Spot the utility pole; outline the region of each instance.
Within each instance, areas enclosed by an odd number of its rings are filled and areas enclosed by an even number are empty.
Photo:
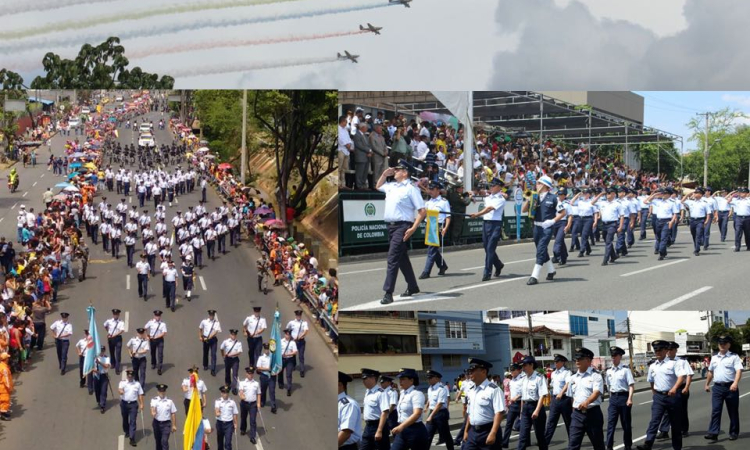
[[[533,356],[533,351],[534,349],[533,340],[532,319],[530,311],[527,311],[528,328],[529,330],[528,336],[528,340],[529,356]]]
[[[708,186],[707,182],[708,164],[708,159],[709,149],[708,145],[709,123],[711,113],[709,112],[704,113],[698,113],[696,115],[705,116],[705,124],[704,147],[704,167],[703,186],[704,188]]]
[[[634,372],[634,357],[633,342],[631,330],[631,324],[629,315],[626,320],[627,329],[628,337],[628,347],[630,364],[629,365],[631,372]]]
[[[240,180],[243,185],[245,184],[245,176],[247,156],[246,140],[247,126],[247,89],[243,90],[242,109],[242,133],[241,156]]]

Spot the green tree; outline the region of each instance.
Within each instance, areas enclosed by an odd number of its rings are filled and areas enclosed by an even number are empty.
[[[235,90],[198,90],[193,93],[193,104],[196,116],[200,120],[204,136],[212,150],[220,155],[222,161],[236,161],[240,156],[238,150],[241,146],[241,127],[242,107],[241,103],[242,95],[241,91]],[[179,105],[175,102],[174,109],[179,112]]]
[[[23,86],[23,79],[19,74],[5,69],[0,69],[0,84],[3,90],[3,95],[0,99],[0,135],[0,147],[8,148],[8,145],[18,129],[17,119],[23,113],[5,111],[4,106],[4,100],[26,100],[26,111],[32,119],[32,124],[34,123],[34,119],[26,92]]]
[[[742,350],[743,337],[741,331],[735,328],[728,328],[721,322],[717,322],[712,323],[707,336],[710,346],[713,351],[718,351],[718,344],[717,340],[719,336],[725,335],[732,336],[733,342],[729,350],[740,355]]]
[[[666,174],[668,179],[679,179],[680,175],[680,158],[679,151],[674,145],[674,141],[666,141],[658,143],[646,143],[634,145],[635,155],[639,160],[643,171]]]

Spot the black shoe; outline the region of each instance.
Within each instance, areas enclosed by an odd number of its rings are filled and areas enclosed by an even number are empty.
[[[631,248],[632,246],[632,244],[628,244],[627,247],[627,248]]]
[[[393,302],[393,297],[391,293],[388,293],[386,292],[380,302],[380,303],[384,305],[389,304]]]
[[[553,281],[554,277],[556,273],[557,272],[551,272],[553,273],[548,273],[546,279],[548,281]]]
[[[585,252],[586,256],[588,256],[592,253],[590,252],[592,251],[588,250]]]
[[[494,274],[495,277],[499,277],[501,275],[501,271],[502,271],[505,265],[501,262],[500,265],[499,269],[496,270]]]
[[[730,435],[729,438],[730,441],[733,441],[738,439],[738,436],[736,435]]]
[[[422,279],[426,279],[430,278],[430,275],[426,273],[423,273],[417,278],[421,280]]]
[[[250,437],[250,441],[252,444],[256,444],[256,440],[253,436],[251,439]]]
[[[274,414],[278,413],[277,412],[277,408],[275,407],[274,407],[271,409],[271,413]]]
[[[653,254],[656,255],[659,253],[658,250],[655,250]]]
[[[669,437],[670,437],[668,432],[660,432],[656,435],[656,439],[662,440],[663,439],[669,439]]]
[[[244,436],[245,434],[246,436],[246,432],[245,430],[241,430],[240,433],[240,435]]]
[[[238,391],[237,389],[233,389],[232,392],[232,394],[236,396],[237,394],[238,396]]]
[[[609,262],[605,261],[601,263],[602,266],[606,266],[609,264],[607,263]]]
[[[489,276],[483,276],[481,281],[484,282],[484,281],[488,281],[492,278]]]
[[[526,284],[529,285],[534,285],[538,284],[538,280],[534,277],[530,277]]]
[[[704,435],[704,439],[708,440],[712,440],[714,441],[718,439],[718,435],[716,434],[709,434],[711,433]]]
[[[102,407],[100,409],[101,414],[104,414],[105,413],[105,409],[106,408]]]
[[[419,288],[416,288],[413,290],[409,288],[407,288],[407,290],[402,293],[401,297],[409,297],[413,295],[417,294],[420,292]]]
[[[85,386],[85,384],[80,384],[79,386],[80,388],[84,388]]]
[[[569,252],[573,252],[575,250],[574,246],[572,246],[569,248]]]
[[[738,252],[741,250],[738,248],[734,248],[734,252]]]
[[[445,266],[439,270],[438,275],[445,275],[448,268],[447,264],[446,266]]]
[[[682,437],[687,437],[689,436],[689,432],[688,431],[684,431],[680,434],[682,434]]]
[[[694,256],[698,256],[701,254],[697,251],[694,251]]]
[[[208,367],[203,367],[203,371],[208,371]]]
[[[211,375],[215,377],[216,376],[216,372],[217,371],[213,370],[211,371]]]
[[[305,377],[305,373],[303,372],[300,373],[301,378],[304,378]]]
[[[175,312],[175,308],[173,305],[171,308],[171,312]]]
[[[129,442],[131,446],[136,447],[137,445],[135,440],[133,439],[132,438]]]
[[[620,256],[614,255],[613,257],[612,255],[611,262],[615,262],[616,260],[620,258]]]
[[[660,255],[658,259],[660,261],[661,261],[665,259],[665,256],[661,255]]]
[[[162,369],[160,369],[157,371],[158,375],[162,375]]]
[[[95,393],[93,391],[89,391],[88,393],[89,395],[93,395]]]
[[[287,390],[287,397],[290,397],[291,395],[292,390],[291,392],[291,390]]]
[[[636,446],[637,450],[652,450],[652,445],[646,444],[642,445],[638,445],[637,448]]]
[[[156,366],[154,365],[152,365],[151,368],[151,370],[156,370]]]
[[[63,369],[61,371],[61,375],[65,375],[66,371],[67,370]]]
[[[704,250],[708,250],[710,248],[708,246],[704,246]]]
[[[568,263],[567,262],[566,260],[562,260],[559,264],[560,266],[564,266]]]
[[[578,257],[580,258],[584,256],[584,254],[585,253],[581,252],[579,254],[578,252]]]
[[[559,263],[559,259],[557,257],[553,257],[552,259],[552,263],[555,264]]]

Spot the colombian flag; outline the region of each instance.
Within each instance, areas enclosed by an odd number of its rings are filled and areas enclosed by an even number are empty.
[[[193,391],[184,427],[184,450],[204,450],[204,429],[203,422],[200,399],[200,394],[197,388],[198,377],[197,373],[192,373],[190,377],[190,386]]]
[[[426,212],[426,222],[425,241],[425,245],[430,246],[440,246],[439,221],[438,223],[439,211],[427,209]]]

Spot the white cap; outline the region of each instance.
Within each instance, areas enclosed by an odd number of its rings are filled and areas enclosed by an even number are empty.
[[[21,209],[25,209],[25,205],[21,205],[20,208]]]
[[[538,181],[539,183],[543,184],[549,188],[552,188],[553,182],[551,178],[545,175],[546,176],[542,176]]]

